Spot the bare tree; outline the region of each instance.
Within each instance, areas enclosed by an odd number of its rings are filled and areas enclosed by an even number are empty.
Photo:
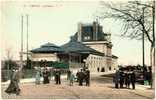
[[[100,2],[101,5],[106,7],[110,10],[109,12],[105,12],[101,14],[101,18],[112,18],[118,21],[118,20],[122,22],[122,32],[121,36],[128,37],[132,39],[142,39],[142,34],[146,34],[145,35],[146,40],[148,40],[150,44],[150,64],[152,67],[154,72],[155,62],[155,32],[154,28],[155,24],[155,1],[126,1],[128,2],[123,2],[119,4],[115,4],[112,2],[108,3],[102,2]],[[153,75],[153,81],[154,79],[154,73]]]
[[[12,62],[13,56],[11,50],[11,48],[8,48],[4,51],[6,51],[5,61],[3,62],[5,62],[3,67],[5,68],[3,69],[7,69],[7,79],[11,78],[10,77],[10,72],[9,71],[13,64],[13,60]]]
[[[8,60],[12,60],[13,59],[13,55],[11,49],[12,48],[8,48],[4,51],[6,51],[6,54],[5,59]]]

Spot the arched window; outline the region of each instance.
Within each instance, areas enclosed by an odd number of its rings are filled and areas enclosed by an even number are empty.
[[[100,70],[99,66],[97,69],[98,73]]]
[[[109,67],[109,70],[111,70],[111,67]]]
[[[103,67],[102,66],[101,72],[105,72],[105,68]]]

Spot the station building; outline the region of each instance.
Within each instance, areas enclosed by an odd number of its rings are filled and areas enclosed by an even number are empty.
[[[61,46],[58,46],[52,43],[47,43],[43,45],[42,45],[38,48],[31,50],[31,59],[34,65],[41,61],[45,61],[50,64],[48,65],[52,67],[53,67],[55,61],[56,62],[57,62],[65,64],[64,66],[68,66],[68,68],[72,70],[77,69],[79,69],[85,67],[89,68],[91,72],[105,72],[112,71],[116,69],[118,65],[117,61],[118,59],[118,57],[112,54],[112,48],[113,46],[111,40],[111,34],[105,33],[104,34],[103,29],[101,25],[96,21],[97,22],[89,23],[90,24],[83,23],[79,23],[77,32],[71,36],[71,38],[69,42]]]

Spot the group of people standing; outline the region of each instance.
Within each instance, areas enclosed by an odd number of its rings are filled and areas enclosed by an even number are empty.
[[[143,76],[144,80],[144,85],[151,85],[152,87],[152,70],[151,66],[147,68],[146,66],[144,69],[143,74],[144,78]]]
[[[67,79],[70,80],[70,85],[72,86],[74,82],[75,81],[79,83],[79,86],[83,86],[83,82],[87,83],[86,84],[86,86],[90,86],[90,71],[87,69],[81,69],[77,71],[76,75],[76,77],[72,71],[68,70],[67,75]]]
[[[56,69],[52,71],[52,73],[51,72],[46,66],[43,68],[43,71],[40,67],[36,67],[36,84],[40,84],[40,80],[42,76],[43,78],[43,84],[47,84],[50,83],[50,79],[51,77],[49,76],[52,76],[51,74],[53,73],[53,75],[54,76],[56,84],[61,84],[61,70],[60,69]]]
[[[50,79],[51,77],[49,76],[54,76],[54,81],[55,79],[56,84],[61,84],[61,69],[53,69],[51,72],[50,68],[49,70],[47,66],[42,67],[44,68],[39,67],[35,67],[36,72],[35,79],[36,81],[35,82],[36,84],[40,84],[41,82],[41,77],[43,77],[43,84],[47,84],[50,83]],[[72,86],[75,80],[79,83],[79,86],[83,86],[83,82],[87,83],[86,84],[86,86],[90,86],[90,73],[89,69],[82,69],[76,73],[76,77],[72,71],[68,70],[67,75],[67,79],[71,81],[68,82],[70,82],[70,86]],[[12,93],[16,93],[14,94],[19,95],[21,90],[20,91],[19,84],[18,86],[20,76],[20,72],[18,68],[14,68],[12,71],[11,79],[10,83],[8,87],[5,91],[5,92],[9,94]],[[54,75],[51,75],[52,74]]]
[[[90,86],[90,73],[89,69],[81,69],[81,70],[77,72],[76,77],[77,75],[77,81],[79,82],[79,86],[82,86],[84,81],[85,83],[86,81],[86,86]]]
[[[43,84],[47,84],[50,83],[50,79],[51,77],[49,76],[54,76],[54,81],[55,79],[56,84],[61,84],[61,69],[57,69],[49,70],[46,66],[42,69],[39,67],[34,68],[36,69],[36,84],[40,84],[40,78],[43,77]],[[87,69],[82,69],[76,73],[76,77],[73,72],[69,70],[67,72],[67,80],[69,80],[70,86],[72,86],[75,80],[79,83],[79,86],[82,86],[83,84],[83,82],[85,82],[87,87],[88,86],[90,85],[90,71]]]
[[[132,89],[135,89],[136,76],[133,68],[129,68],[125,70],[124,71],[121,67],[119,70],[117,70],[113,78],[113,80],[115,84],[115,88],[119,88],[119,84],[120,84],[120,88],[123,88],[124,86],[125,83],[126,88],[130,89],[128,88],[130,88],[130,84],[132,84]]]

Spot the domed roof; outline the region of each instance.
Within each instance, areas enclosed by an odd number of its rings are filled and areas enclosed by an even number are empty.
[[[52,43],[48,43],[50,42],[47,43],[40,46],[42,47],[31,50],[31,52],[36,53],[50,53],[59,52],[63,52],[63,49],[56,45]]]
[[[50,42],[47,43],[40,46],[43,47],[58,47],[58,46],[52,43],[48,43]]]

